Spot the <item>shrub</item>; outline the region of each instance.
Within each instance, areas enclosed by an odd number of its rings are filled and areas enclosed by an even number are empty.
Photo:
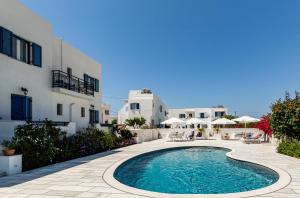
[[[15,131],[15,136],[13,137],[11,142],[14,146],[17,154],[23,154],[23,169],[26,170],[31,169],[50,164],[54,161],[55,157],[61,153],[62,151],[58,145],[60,140],[66,133],[57,128],[53,126],[52,122],[45,120],[44,124],[40,125],[41,124],[36,124],[28,123],[17,127]]]
[[[272,106],[272,113],[270,121],[271,127],[273,132],[275,136],[276,137],[280,139],[287,139],[292,140],[294,139],[299,140],[300,138],[300,96],[299,92],[296,92],[294,98],[289,97],[291,96],[287,92],[284,100],[278,99]]]
[[[137,126],[139,127],[145,124],[146,123],[146,119],[142,117],[133,117],[135,118],[127,119],[125,121],[125,125],[130,126],[135,128]]]
[[[277,151],[282,154],[288,155],[293,157],[300,158],[300,142],[298,141],[284,141],[280,142],[277,148]]]
[[[70,136],[66,136],[66,133],[55,127],[51,121],[46,120],[41,124],[27,123],[16,128],[15,135],[9,145],[13,146],[16,150],[16,152],[23,155],[23,170],[28,170],[58,162],[59,162],[97,153],[103,151],[114,148],[120,144],[121,139],[112,134],[105,132],[93,127],[88,128]]]
[[[270,118],[271,116],[269,115],[267,116],[262,116],[262,117],[259,122],[256,123],[255,126],[257,128],[264,132],[264,133],[270,137],[272,136],[272,130],[270,124]]]
[[[132,134],[129,130],[125,129],[121,130],[118,132],[121,136],[122,138],[128,140],[128,139],[132,139],[133,135]]]

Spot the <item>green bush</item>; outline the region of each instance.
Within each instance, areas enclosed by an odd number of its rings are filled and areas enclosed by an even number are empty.
[[[23,155],[23,170],[28,170],[47,165],[54,163],[72,159],[101,152],[107,150],[115,148],[120,145],[123,138],[118,138],[113,134],[105,132],[93,127],[88,128],[68,137],[65,132],[54,126],[52,122],[47,120],[40,124],[27,123],[16,128],[15,135],[9,144],[7,145],[15,148],[17,153]]]
[[[59,145],[60,138],[64,137],[66,133],[59,129],[54,127],[51,121],[46,120],[43,125],[29,123],[17,127],[15,131],[15,135],[12,139],[11,144],[16,148],[16,153],[23,154],[23,169],[26,170],[35,168],[53,163],[56,156],[60,154],[62,151]]]
[[[298,141],[284,141],[280,142],[278,147],[277,148],[278,153],[284,154],[292,157],[300,158],[300,142]]]
[[[127,119],[125,121],[125,125],[130,126],[135,128],[137,126],[139,127],[145,124],[146,123],[146,119],[142,117],[133,117],[135,118]]]
[[[272,112],[270,122],[271,127],[274,134],[277,138],[285,140],[300,140],[300,95],[297,91],[294,98],[291,98],[289,93],[286,93],[286,96],[284,100],[278,99],[272,106]]]

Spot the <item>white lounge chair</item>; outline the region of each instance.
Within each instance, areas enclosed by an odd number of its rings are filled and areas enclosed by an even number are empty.
[[[177,141],[183,141],[185,132],[180,132],[178,133],[177,134],[177,135],[175,139]]]
[[[262,133],[254,133],[247,137],[247,136],[242,138],[241,140],[245,143],[248,144],[255,143],[259,144],[261,143],[261,139],[263,135]]]

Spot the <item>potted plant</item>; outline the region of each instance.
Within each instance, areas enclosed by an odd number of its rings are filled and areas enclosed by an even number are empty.
[[[133,137],[132,137],[134,141],[135,144],[136,142],[136,145],[139,141],[138,135],[135,131],[135,133],[133,133]]]
[[[5,147],[2,151],[4,156],[11,156],[15,154],[15,148],[12,142],[7,140],[4,140],[2,143],[3,146]]]
[[[203,128],[198,128],[198,130],[197,128],[198,132],[196,136],[197,137],[202,137],[204,130]]]

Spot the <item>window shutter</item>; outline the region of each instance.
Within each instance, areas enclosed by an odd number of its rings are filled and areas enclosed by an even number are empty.
[[[95,92],[99,92],[99,80],[97,79],[95,79]]]
[[[99,123],[99,111],[95,110],[95,123]]]
[[[34,43],[32,43],[32,64],[39,67],[42,67],[42,50],[41,46],[38,45]]]
[[[11,97],[11,120],[26,120],[26,98],[25,96],[17,95],[12,94]]]
[[[26,104],[26,109],[27,107],[26,112],[26,120],[32,120],[32,98],[31,97],[27,97]]]
[[[0,35],[1,39],[0,40],[1,46],[0,44],[0,49],[2,53],[8,55],[8,56],[12,56],[12,32],[4,28],[1,28],[0,31],[1,32]]]
[[[84,81],[87,82],[88,80],[88,75],[86,74],[84,74]]]

